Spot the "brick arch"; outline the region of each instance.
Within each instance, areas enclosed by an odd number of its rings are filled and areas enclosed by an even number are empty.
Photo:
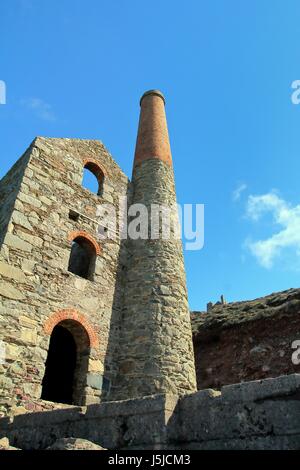
[[[76,230],[78,231],[72,231],[68,236],[68,241],[72,242],[73,241],[77,238],[83,238],[89,241],[93,246],[97,255],[100,255],[101,253],[101,248],[99,244],[91,235],[84,231]]]
[[[99,339],[97,333],[93,327],[87,319],[84,314],[81,313],[74,309],[64,309],[58,311],[54,313],[48,318],[44,324],[44,332],[50,336],[55,326],[61,322],[65,320],[72,320],[80,324],[85,330],[88,336],[91,348],[99,348]]]
[[[107,176],[107,172],[104,166],[95,159],[86,157],[82,159],[83,164],[84,168],[86,168],[95,173],[95,176]]]

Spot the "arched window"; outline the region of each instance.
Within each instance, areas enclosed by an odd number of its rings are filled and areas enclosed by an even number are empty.
[[[91,241],[83,236],[79,236],[72,240],[72,245],[68,268],[68,271],[76,275],[81,277],[92,281],[94,277],[96,258],[97,253],[93,244]]]
[[[84,327],[78,322],[71,319],[67,319],[58,323],[52,330],[42,387],[42,392],[41,399],[59,403],[85,405],[85,391],[90,350],[90,343],[88,334]]]
[[[98,166],[98,164],[92,161],[86,161],[84,167],[83,184],[82,182],[83,187],[94,193],[98,195],[102,195],[103,190],[104,174],[103,170]]]

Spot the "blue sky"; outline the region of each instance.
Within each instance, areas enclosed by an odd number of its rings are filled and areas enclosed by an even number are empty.
[[[0,56],[0,79],[5,81],[7,88],[7,105],[0,105],[0,178],[4,174],[37,135],[59,137],[96,138],[102,140],[123,170],[130,176],[137,129],[140,96],[146,90],[159,87],[166,95],[168,121],[174,161],[178,199],[180,203],[205,203],[205,244],[202,250],[185,252],[190,304],[192,309],[204,309],[207,302],[217,300],[222,293],[230,301],[253,298],[300,285],[300,146],[300,107],[291,103],[291,83],[300,78],[300,5],[298,0],[197,0],[193,1],[93,0],[1,0]]]

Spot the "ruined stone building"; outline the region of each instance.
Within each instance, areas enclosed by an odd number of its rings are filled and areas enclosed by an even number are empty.
[[[119,214],[119,199],[128,195],[128,203],[142,203],[149,209],[152,203],[170,206],[176,202],[171,152],[165,115],[164,97],[159,91],[149,91],[142,96],[140,120],[131,183],[100,141],[74,139],[36,138],[24,154],[0,182],[1,207],[0,212],[0,293],[1,297],[0,318],[0,338],[5,349],[5,359],[1,366],[0,385],[1,389],[0,408],[3,414],[10,409],[31,410],[47,409],[53,403],[84,405],[106,400],[125,399],[166,391],[183,394],[196,389],[191,329],[181,240],[122,240],[119,233],[100,238],[96,211],[99,204],[112,203]],[[83,168],[90,170],[97,178],[99,184],[98,195],[82,187]],[[112,227],[103,227],[107,232]]]
[[[142,95],[139,126],[131,182],[100,141],[38,137],[0,182],[0,415],[0,438],[8,436],[12,444],[23,449],[44,449],[62,437],[85,438],[107,448],[146,449],[267,449],[300,449],[300,384],[299,367],[291,362],[291,343],[300,338],[300,290],[294,289],[249,302],[210,304],[208,312],[189,312],[182,245],[175,236],[165,240],[159,231],[157,237],[136,239],[124,236],[123,214],[120,202],[126,199],[128,204],[142,204],[149,210],[153,204],[170,207],[176,203],[172,160],[165,114],[165,100],[160,91],[152,90]],[[99,224],[97,209],[100,203],[112,205],[123,225]],[[99,190],[95,194],[81,186],[84,168],[95,175]]]

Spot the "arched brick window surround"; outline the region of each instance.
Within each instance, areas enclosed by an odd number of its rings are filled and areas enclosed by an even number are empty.
[[[92,168],[98,172],[99,171],[105,176],[107,176],[107,172],[105,168],[95,159],[91,158],[84,158],[83,161],[83,165],[84,167],[89,169],[88,167]]]
[[[96,178],[98,182],[98,195],[102,196],[103,188],[103,183],[105,178],[107,174],[105,169],[102,165],[101,166],[97,160],[90,158],[84,158],[83,161],[83,167],[91,172]]]
[[[97,333],[93,327],[87,319],[84,314],[81,313],[74,309],[64,309],[56,312],[51,315],[46,321],[44,325],[44,332],[50,336],[55,326],[63,321],[68,320],[72,320],[80,324],[85,330],[88,336],[91,348],[99,348],[99,339]]]
[[[87,232],[83,231],[73,231],[69,234],[68,239],[68,241],[71,242],[78,238],[83,238],[89,241],[93,246],[95,250],[96,255],[100,255],[101,253],[101,248],[97,241],[89,234]]]

